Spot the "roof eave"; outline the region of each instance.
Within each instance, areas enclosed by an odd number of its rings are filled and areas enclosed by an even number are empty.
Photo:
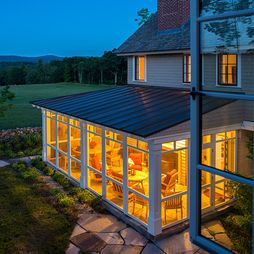
[[[190,49],[181,49],[177,50],[173,50],[159,51],[161,50],[155,51],[137,51],[139,52],[135,51],[131,52],[117,53],[116,51],[117,56],[130,56],[143,54],[144,55],[159,55],[170,54],[189,53],[190,51]]]

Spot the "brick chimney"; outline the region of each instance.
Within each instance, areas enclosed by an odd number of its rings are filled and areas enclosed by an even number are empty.
[[[190,14],[190,1],[188,0],[158,0],[158,25],[159,31],[163,31],[171,29],[179,28],[180,27],[189,20]]]

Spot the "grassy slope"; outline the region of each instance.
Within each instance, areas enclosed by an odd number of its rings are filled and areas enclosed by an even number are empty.
[[[41,126],[41,115],[39,110],[32,107],[29,102],[34,100],[66,95],[85,92],[90,91],[97,90],[110,87],[111,86],[95,85],[89,85],[66,83],[61,83],[59,84],[43,84],[29,85],[11,86],[11,91],[15,93],[15,98],[12,102],[13,108],[9,110],[4,118],[0,118],[0,129],[14,128],[19,127],[37,127]]]
[[[32,185],[25,182],[17,175],[17,173],[8,167],[0,169],[0,249],[0,253],[64,253],[64,251],[68,245],[68,240],[72,230],[72,225],[64,215],[60,213],[51,205],[47,202],[46,198],[33,191]]]

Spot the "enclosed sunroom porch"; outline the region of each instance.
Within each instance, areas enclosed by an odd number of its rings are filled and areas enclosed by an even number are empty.
[[[189,179],[189,143],[190,138],[189,133],[177,128],[188,120],[185,111],[189,110],[185,102],[188,97],[187,91],[177,91],[178,95],[170,89],[146,88],[131,87],[105,91],[106,100],[102,102],[101,92],[90,93],[77,96],[70,96],[37,102],[33,103],[42,109],[43,131],[43,160],[75,181],[83,188],[88,189],[97,195],[102,196],[103,200],[118,210],[128,218],[136,221],[153,236],[159,235],[165,229],[187,221],[189,197],[188,193]],[[238,137],[245,135],[244,131],[238,129],[232,126],[207,130],[203,137],[203,148],[202,159],[204,164],[211,165],[216,164],[217,168],[235,171],[237,161],[236,154]],[[208,213],[228,204],[232,199],[227,187],[227,181],[223,178],[206,173],[202,177],[202,209]],[[173,109],[169,115],[154,113],[159,107],[173,105],[173,100],[186,109],[178,111],[181,117]],[[105,115],[103,111],[108,112],[106,108],[114,106],[114,110]],[[120,97],[127,94],[117,107],[116,103]],[[98,107],[103,110],[91,113],[93,107]],[[125,110],[129,112],[125,115],[120,114]],[[163,100],[165,92],[167,100]],[[102,121],[107,122],[105,125],[101,124]],[[169,94],[172,100],[168,101]],[[92,121],[93,117],[99,119]],[[77,117],[79,111],[81,116]],[[122,128],[117,127],[122,124]]]

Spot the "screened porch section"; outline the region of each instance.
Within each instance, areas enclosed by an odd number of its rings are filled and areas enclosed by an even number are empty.
[[[159,235],[163,229],[182,222],[188,219],[189,153],[189,138],[165,142],[161,142],[154,140],[149,140],[88,122],[50,111],[43,111],[44,144],[43,159],[72,179],[79,183],[82,188],[86,188],[100,196],[106,201],[147,228],[148,232],[153,235]],[[236,171],[236,147],[237,131],[232,130],[203,136],[203,145],[202,160],[204,165],[215,165],[222,170]],[[223,177],[215,176],[205,172],[202,176],[202,205],[203,211],[210,211],[225,204],[231,200],[228,183]]]

